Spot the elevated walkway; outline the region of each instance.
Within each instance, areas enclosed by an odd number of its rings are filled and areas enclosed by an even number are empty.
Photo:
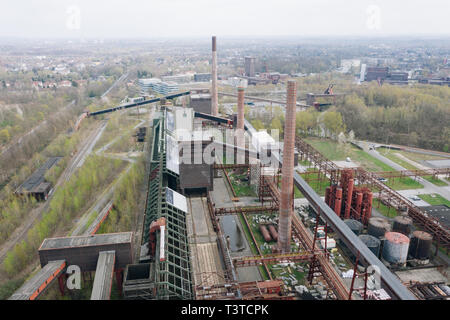
[[[55,279],[63,273],[66,267],[66,260],[49,261],[38,273],[20,287],[8,300],[34,300],[38,298],[50,285]]]

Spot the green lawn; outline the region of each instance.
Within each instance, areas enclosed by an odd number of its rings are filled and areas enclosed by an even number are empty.
[[[353,161],[358,163],[364,168],[369,171],[395,171],[395,170],[381,161],[371,156],[365,152],[350,144],[339,145],[336,141],[331,140],[327,139],[311,138],[305,138],[306,142],[310,144],[324,156],[329,160],[338,161],[344,161],[348,157]]]
[[[302,174],[298,172],[302,177],[311,187],[315,191],[321,196],[324,196],[325,194],[326,187],[330,186],[330,180],[326,177],[322,177],[322,181],[318,181],[318,179],[319,175],[317,173],[313,174]],[[295,187],[296,191],[298,191],[299,195],[301,195],[297,198],[303,198],[303,196],[299,190]],[[309,171],[314,171],[317,169],[311,168],[310,168],[306,170]]]
[[[411,170],[415,170],[419,169],[419,168],[402,159],[395,155],[395,153],[401,153],[397,150],[392,150],[385,148],[378,148],[379,153],[381,154],[392,161],[393,161],[400,165],[406,169]],[[423,176],[422,178],[438,186],[447,186],[447,184],[443,181],[432,176]],[[402,189],[397,189],[400,190]]]
[[[422,194],[417,196],[421,198],[421,199],[425,201],[431,205],[446,205],[450,207],[450,201],[438,194]]]
[[[437,186],[448,186],[448,184],[440,179],[436,178],[432,176],[425,176],[421,177],[428,181],[436,185]]]
[[[389,151],[392,153],[398,153],[411,160],[417,162],[421,163],[419,162],[426,160],[440,160],[445,159],[445,158],[437,156],[410,152],[400,150],[389,150],[391,149],[385,148],[377,148],[377,149],[380,153],[384,150]]]
[[[364,151],[357,148],[349,144],[344,145],[340,145],[335,141],[316,138],[307,138],[306,141],[328,159],[335,161],[343,161],[348,157],[353,161],[357,163],[364,168],[369,171],[375,172],[380,171],[396,171],[392,167],[373,157]],[[395,190],[418,189],[423,188],[423,185],[416,181],[408,177],[400,179],[396,178],[391,181],[388,180],[386,184]]]
[[[247,226],[243,217],[242,213],[239,213],[238,215],[245,234],[247,239],[250,246],[250,248],[253,254],[256,255],[258,254],[255,243],[253,241],[249,230]]]
[[[378,199],[373,199],[373,208],[375,208],[382,214],[387,217],[392,218],[396,217],[397,216],[397,212],[395,208],[386,206]]]
[[[400,165],[406,169],[411,170],[415,170],[419,169],[415,166],[393,154],[397,152],[397,150],[392,150],[385,148],[378,148],[377,150],[380,154],[396,163]]]
[[[418,182],[409,177],[405,177],[403,178],[394,178],[388,179],[388,180],[385,184],[395,190],[419,189],[424,188],[424,186]]]

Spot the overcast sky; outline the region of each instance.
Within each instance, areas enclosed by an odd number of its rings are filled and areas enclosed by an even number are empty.
[[[306,36],[361,35],[365,36],[382,35],[390,36],[401,35],[450,35],[450,0],[282,0],[45,0],[0,0],[0,37],[41,38],[79,37],[86,38],[143,38],[188,36],[199,37],[214,35],[221,36],[275,36],[284,35]]]

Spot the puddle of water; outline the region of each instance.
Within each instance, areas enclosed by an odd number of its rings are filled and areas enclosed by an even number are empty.
[[[233,252],[243,251],[246,247],[246,243],[244,238],[245,236],[234,216],[223,216],[220,220],[225,237],[229,236],[230,246],[230,250]]]

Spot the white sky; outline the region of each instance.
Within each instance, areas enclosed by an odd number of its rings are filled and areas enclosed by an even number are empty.
[[[273,36],[284,35],[288,36],[379,35],[393,36],[398,35],[450,35],[450,0],[251,0],[0,0],[0,37],[51,38],[60,37],[109,38],[143,38],[188,36],[197,37],[215,34],[219,36]]]

